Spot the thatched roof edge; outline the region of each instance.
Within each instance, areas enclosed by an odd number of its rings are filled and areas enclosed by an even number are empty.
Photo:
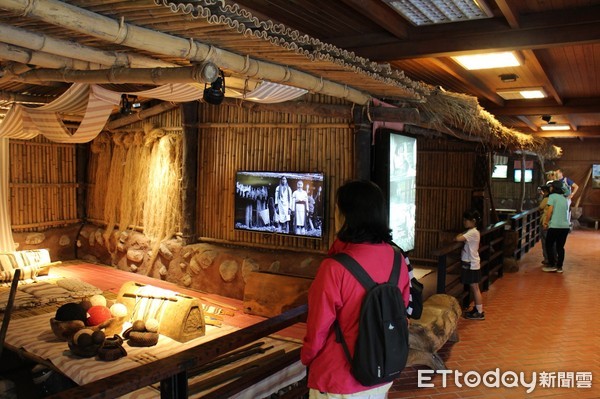
[[[324,42],[281,24],[276,23],[270,20],[264,21],[259,19],[246,10],[235,4],[228,4],[221,0],[200,0],[192,4],[175,3],[168,0],[154,0],[156,5],[168,7],[173,13],[181,13],[204,20],[211,24],[225,25],[245,36],[250,36],[267,41],[274,45],[296,53],[303,56],[312,61],[324,61],[333,63],[353,72],[366,76],[390,86],[398,87],[411,94],[414,101],[422,101],[424,96],[428,94],[430,88],[426,84],[412,80],[405,76],[403,71],[393,68],[387,63],[378,63],[358,56],[353,53]]]
[[[154,0],[155,4],[167,7],[174,13],[181,13],[204,20],[211,24],[225,25],[245,36],[250,36],[267,41],[274,45],[304,56],[311,61],[322,61],[331,62],[346,69],[389,85],[401,88],[414,95],[415,99],[419,101],[418,107],[431,128],[441,131],[446,131],[450,128],[455,128],[473,136],[480,137],[494,148],[506,148],[512,151],[521,150],[531,151],[547,159],[553,159],[561,156],[561,149],[553,145],[546,139],[531,136],[504,126],[480,106],[476,97],[444,91],[423,82],[415,81],[405,76],[404,72],[386,63],[380,64],[302,33],[296,30],[269,20],[261,20],[235,3],[229,4],[222,0],[199,0],[193,3],[177,3],[167,0]]]

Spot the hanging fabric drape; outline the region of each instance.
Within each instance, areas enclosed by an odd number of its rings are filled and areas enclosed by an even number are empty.
[[[9,206],[9,140],[5,138],[0,138],[0,252],[9,252],[15,250],[11,227],[11,218]]]
[[[97,85],[75,83],[55,101],[40,107],[34,108],[27,107],[17,104],[13,105],[0,126],[0,137],[19,139],[30,139],[40,134],[52,141],[66,143],[81,143],[88,142],[95,138],[102,130],[115,107],[120,104],[122,93],[105,89]],[[169,84],[152,89],[143,91],[126,93],[146,98],[156,98],[164,101],[181,102],[194,101],[202,97],[202,86],[198,84]],[[60,113],[79,114],[84,116],[75,133],[70,133],[63,123]]]
[[[262,103],[278,103],[292,100],[301,96],[307,93],[307,90],[266,81],[262,81],[254,90],[245,93],[237,90],[231,90],[226,88],[225,95],[226,97],[239,98],[250,101]]]
[[[75,83],[57,99],[50,103],[36,108],[32,108],[17,104],[13,105],[0,126],[0,137],[4,137],[16,139],[30,139],[40,134],[52,141],[64,143],[82,143],[91,141],[102,129],[114,108],[120,101],[120,93],[111,92],[94,85]],[[72,135],[63,123],[60,115],[61,113],[82,114],[83,118],[77,129]]]
[[[194,83],[182,84],[169,84],[143,91],[123,93],[105,89],[99,86],[80,83],[75,83],[57,99],[50,103],[36,108],[27,107],[19,104],[13,105],[0,125],[0,137],[19,139],[30,139],[40,134],[52,141],[64,143],[84,143],[93,140],[102,130],[115,107],[120,104],[122,94],[135,95],[139,97],[159,99],[164,101],[177,102],[187,102],[202,99],[203,85]],[[277,103],[291,100],[308,93],[304,89],[263,81],[253,90],[246,93],[234,90],[226,90],[226,96],[264,103]],[[83,119],[74,133],[70,132],[63,123],[61,114],[73,114],[82,115]]]
[[[91,141],[102,131],[115,107],[119,106],[122,94],[135,95],[139,97],[159,99],[163,101],[178,102],[187,102],[202,99],[204,86],[196,83],[163,85],[149,90],[125,93],[111,91],[100,86],[81,83],[74,83],[68,90],[55,100],[48,104],[35,108],[14,104],[0,123],[0,157],[0,250],[10,251],[14,249],[10,219],[10,210],[8,206],[9,192],[9,161],[8,138],[25,140],[33,138],[41,134],[51,141],[63,143],[83,143]],[[235,97],[256,102],[273,103],[288,101],[306,94],[307,90],[265,81],[249,92],[241,92],[234,90],[226,90],[226,97]],[[63,123],[62,114],[81,115],[83,118],[73,134]]]

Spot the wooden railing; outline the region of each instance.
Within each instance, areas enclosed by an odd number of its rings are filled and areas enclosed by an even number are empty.
[[[437,283],[436,292],[450,294],[462,299],[464,306],[468,305],[470,300],[468,286],[464,286],[460,281],[461,261],[460,257],[463,244],[462,242],[454,242],[435,250],[432,254],[437,257]],[[481,287],[484,291],[488,289],[494,278],[503,276],[503,253],[506,222],[499,222],[481,231],[481,237],[479,251],[481,262],[481,270],[482,274]]]
[[[512,231],[516,232],[517,240],[514,255],[515,259],[519,260],[522,256],[535,246],[535,244],[541,239],[541,213],[536,207],[515,215],[510,218],[511,228]]]
[[[50,397],[55,398],[73,399],[114,398],[134,391],[156,383],[160,383],[161,399],[188,398],[188,371],[204,365],[219,356],[253,342],[304,320],[307,313],[307,305],[303,305],[277,316],[167,357],[78,387],[63,391]],[[293,350],[270,367],[261,368],[261,375],[256,375],[254,381],[234,382],[238,391],[274,373],[299,360],[299,350]],[[231,394],[236,392],[227,392]]]

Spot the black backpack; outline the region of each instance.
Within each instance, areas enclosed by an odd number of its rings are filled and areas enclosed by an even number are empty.
[[[402,255],[398,249],[394,249],[394,264],[388,282],[380,284],[375,283],[364,269],[350,255],[343,253],[338,253],[332,257],[346,268],[363,286],[367,292],[361,306],[359,321],[359,331],[355,347],[354,358],[352,358],[337,319],[334,324],[336,335],[336,341],[342,344],[345,353],[351,365],[351,371],[356,380],[366,387],[390,382],[399,376],[406,364],[408,355],[408,325],[405,306],[398,284]]]

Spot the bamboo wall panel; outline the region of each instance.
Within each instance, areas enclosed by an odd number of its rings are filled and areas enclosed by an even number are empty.
[[[458,143],[453,141],[418,138],[417,164],[416,229],[415,248],[411,255],[415,259],[433,259],[431,252],[443,244],[447,237],[462,230],[462,213],[472,206],[472,194],[475,189],[474,184],[476,148],[472,143]]]
[[[198,232],[201,237],[223,242],[269,248],[284,248],[325,252],[334,239],[333,215],[335,191],[342,183],[354,176],[354,152],[353,131],[348,120],[269,112],[250,112],[240,107],[214,106],[203,104],[200,111],[203,126],[200,130],[199,178],[198,185]],[[235,174],[241,170],[296,172],[324,172],[325,213],[324,236],[322,240],[275,234],[265,234],[234,230]],[[324,102],[328,99],[315,96],[313,98]],[[215,125],[208,127],[211,123],[228,125]],[[249,123],[258,127],[249,127]]]
[[[28,141],[11,140],[9,145],[10,167],[10,198],[11,222],[13,231],[35,231],[77,222],[76,187],[76,147],[72,144],[63,144],[50,142],[41,136]]]

